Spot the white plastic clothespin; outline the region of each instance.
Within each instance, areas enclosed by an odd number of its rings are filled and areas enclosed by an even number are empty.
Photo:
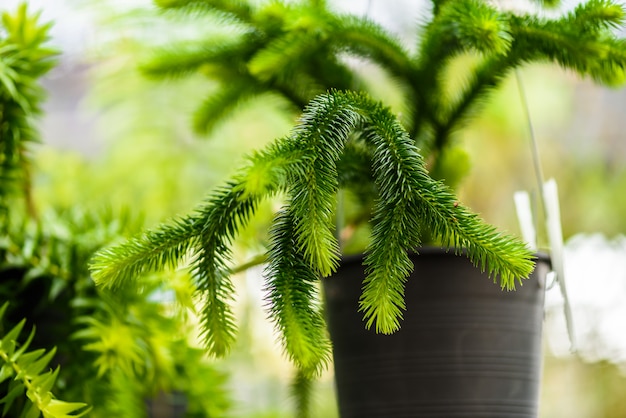
[[[543,195],[546,214],[546,226],[551,252],[551,259],[553,271],[556,273],[556,277],[564,303],[564,312],[567,330],[570,342],[570,351],[576,352],[576,344],[571,307],[569,300],[565,281],[564,262],[564,247],[557,186],[555,179],[550,179],[543,184]]]
[[[519,223],[523,239],[527,244],[530,250],[535,251],[537,250],[536,232],[534,225],[529,194],[525,191],[517,191],[514,195],[514,199]]]
[[[559,285],[560,290],[564,303],[564,312],[567,330],[570,343],[570,349],[572,352],[576,351],[576,343],[571,308],[565,283],[564,264],[564,247],[559,205],[557,185],[555,179],[550,179],[543,184],[542,194],[544,207],[546,215],[546,227],[550,248],[552,270],[548,275],[547,279],[555,277]],[[537,236],[533,220],[533,215],[531,207],[529,195],[526,191],[517,191],[514,196],[517,214],[523,238],[528,245],[529,249],[537,251]]]

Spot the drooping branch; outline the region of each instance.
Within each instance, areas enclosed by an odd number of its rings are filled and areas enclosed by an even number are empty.
[[[268,265],[265,271],[267,296],[267,306],[270,317],[278,330],[286,353],[302,372],[309,376],[319,374],[330,360],[331,346],[326,333],[325,321],[322,312],[321,302],[318,292],[318,275],[315,267],[309,264],[299,249],[296,239],[296,219],[287,207],[276,215],[270,231],[270,243],[268,251]]]
[[[253,213],[260,199],[281,191],[287,194],[287,204],[272,226],[268,256],[269,313],[281,334],[288,355],[305,370],[315,373],[326,360],[328,353],[323,331],[323,324],[313,283],[319,275],[329,275],[336,268],[338,248],[333,232],[334,202],[339,183],[337,164],[347,162],[342,160],[351,132],[364,132],[363,141],[372,151],[373,173],[378,195],[373,221],[373,237],[365,258],[368,275],[361,305],[369,325],[376,324],[377,331],[389,333],[398,329],[403,308],[404,282],[412,268],[406,253],[419,244],[420,223],[426,223],[447,243],[466,249],[471,260],[480,267],[500,276],[502,287],[512,288],[515,281],[527,276],[532,269],[531,255],[523,243],[514,238],[500,234],[461,205],[447,187],[429,177],[419,152],[403,127],[388,109],[363,94],[332,92],[316,98],[306,109],[298,125],[291,134],[251,157],[247,166],[230,182],[211,196],[207,203],[193,215],[126,243],[100,252],[93,261],[92,270],[97,282],[109,286],[156,268],[170,266],[187,258],[192,260],[198,289],[205,299],[203,326],[206,344],[215,354],[225,354],[234,337],[235,326],[229,304],[234,291],[230,282],[230,253],[234,238]]]

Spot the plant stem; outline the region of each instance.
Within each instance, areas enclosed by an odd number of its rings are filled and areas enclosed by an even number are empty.
[[[38,221],[38,213],[34,199],[32,191],[32,183],[30,165],[27,160],[23,159],[23,173],[24,177],[23,186],[23,190],[26,208],[27,213],[29,217],[35,221]],[[24,152],[21,153],[24,154]]]
[[[231,270],[231,274],[236,274],[247,270],[258,265],[263,264],[267,262],[267,255],[264,253],[258,255],[246,262],[235,267]]]

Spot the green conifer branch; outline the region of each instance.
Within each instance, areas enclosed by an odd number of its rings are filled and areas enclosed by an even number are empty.
[[[414,64],[409,53],[403,46],[399,40],[379,25],[374,22],[364,18],[348,15],[340,15],[329,19],[331,23],[329,36],[335,50],[341,52],[346,51],[356,56],[372,60],[395,76],[405,79],[412,72]],[[327,86],[332,87],[339,88],[339,86]]]
[[[297,408],[295,418],[311,418],[312,416],[314,402],[313,396],[314,382],[311,377],[300,370],[297,370],[295,375],[292,379],[290,386],[290,395],[295,399]]]
[[[288,356],[305,375],[318,375],[329,362],[331,351],[331,345],[326,334],[325,321],[322,314],[321,303],[318,293],[318,275],[315,267],[308,262],[299,249],[296,239],[296,218],[287,207],[276,215],[270,231],[270,243],[268,251],[268,265],[265,272],[267,279],[266,289],[269,314],[279,332],[285,350]]]
[[[450,1],[451,0],[431,0],[433,17],[434,17],[438,16],[440,12],[444,5]]]
[[[438,154],[447,147],[454,132],[458,131],[478,112],[490,93],[499,87],[510,71],[520,64],[521,60],[506,56],[487,57],[470,75],[458,99],[446,104],[442,109],[437,119],[433,125],[431,134],[424,141],[419,144],[422,149],[427,149],[435,156],[432,171],[436,171],[439,161]]]
[[[193,127],[196,132],[200,134],[207,134],[212,131],[215,125],[226,119],[226,116],[233,113],[247,102],[258,96],[260,92],[256,84],[247,80],[247,82],[234,81],[229,84],[221,86],[217,92],[208,96],[200,106],[196,110],[193,115]]]
[[[222,356],[226,354],[235,338],[236,330],[234,316],[230,307],[230,301],[234,296],[234,288],[230,279],[231,246],[232,240],[236,235],[239,228],[245,226],[251,214],[255,211],[258,201],[257,197],[250,195],[244,197],[243,192],[235,190],[232,182],[214,195],[212,199],[212,204],[203,214],[203,227],[199,237],[198,245],[194,252],[193,270],[196,280],[197,289],[204,295],[204,305],[201,318],[203,327],[203,335],[206,347],[215,355]]]
[[[441,92],[434,93],[435,100],[440,104],[439,113],[433,116],[435,120],[432,124],[432,134],[427,137],[430,141],[419,144],[435,153],[447,146],[452,133],[462,125],[484,101],[489,92],[498,86],[510,70],[528,61],[550,60],[607,84],[612,84],[622,81],[624,77],[625,42],[611,34],[612,29],[624,23],[624,11],[622,6],[608,0],[594,0],[580,5],[565,17],[557,20],[545,19],[534,16],[519,16],[509,13],[498,18],[505,19],[508,27],[510,47],[504,54],[486,54],[482,64],[473,71],[466,87],[458,100],[453,103],[447,104],[440,99]],[[462,11],[459,5],[450,3],[455,10],[452,16],[458,16]]]
[[[202,227],[198,231],[197,241],[190,253],[193,260],[192,266],[196,279],[195,283],[198,290],[204,297],[204,304],[201,317],[204,342],[211,353],[220,356],[227,354],[235,339],[236,326],[230,304],[234,296],[234,289],[230,279],[231,271],[231,245],[239,230],[244,227],[255,210],[261,198],[270,196],[284,187],[284,179],[287,174],[286,169],[302,151],[293,143],[276,143],[250,157],[250,165],[232,181],[212,195],[207,204],[198,210],[199,217],[202,221]]]
[[[252,57],[248,63],[248,69],[252,75],[263,81],[267,81],[273,79],[285,79],[284,74],[290,74],[296,68],[301,70],[306,67],[305,63],[309,61],[309,57],[324,46],[315,38],[316,34],[305,31],[290,31],[281,36],[271,40],[267,45]]]
[[[283,191],[287,193],[287,205],[271,227],[268,274],[269,306],[270,316],[281,333],[287,353],[304,370],[314,373],[328,358],[313,282],[320,275],[329,275],[336,266],[338,251],[336,240],[332,233],[335,196],[339,185],[336,167],[342,156],[351,132],[364,131],[366,144],[373,152],[373,171],[379,196],[374,218],[374,233],[366,257],[368,276],[361,304],[369,325],[375,323],[377,331],[389,333],[397,329],[402,314],[404,283],[411,269],[406,253],[419,243],[420,225],[427,224],[447,243],[467,249],[470,259],[494,276],[500,275],[502,287],[512,288],[514,281],[527,276],[533,268],[530,253],[520,241],[498,233],[456,202],[454,195],[442,184],[429,178],[416,146],[389,110],[362,94],[333,92],[317,97],[306,110],[292,134],[251,157],[248,166],[230,182],[211,197],[206,205],[193,216],[193,221],[180,222],[99,253],[92,266],[93,274],[98,283],[109,285],[136,274],[191,257],[198,289],[206,299],[202,325],[207,345],[215,354],[225,354],[234,337],[234,322],[228,304],[234,293],[230,279],[230,248],[239,229],[245,225],[261,198]]]
[[[363,221],[369,220],[371,205],[376,198],[377,192],[371,167],[372,167],[373,150],[361,139],[363,133],[357,133],[347,142],[341,158],[337,163],[338,180],[340,188],[349,189],[358,200],[362,208],[362,211],[367,218]]]
[[[519,62],[507,56],[488,57],[472,72],[458,99],[449,105],[449,108],[442,112],[439,125],[442,131],[436,133],[437,137],[447,137],[453,131],[461,128],[464,122],[468,121],[470,117],[485,101],[486,96],[492,91],[499,86],[511,70],[517,66]],[[444,144],[440,141],[438,149],[441,149]]]
[[[231,65],[219,58],[208,56],[201,68],[230,68],[217,78],[230,85],[234,73],[242,80],[251,77],[261,90],[277,92],[301,109],[314,96],[330,88],[353,89],[358,78],[341,62],[340,55],[345,52],[377,62],[404,85],[410,114],[406,117],[412,137],[424,148],[436,155],[448,142],[450,135],[484,100],[493,87],[497,86],[508,70],[528,61],[550,60],[611,85],[623,79],[624,45],[607,30],[623,25],[623,6],[609,0],[589,0],[564,17],[553,20],[502,12],[481,0],[452,1],[433,1],[434,14],[430,23],[424,28],[416,57],[411,57],[395,37],[379,26],[363,18],[332,13],[321,3],[272,4],[257,7],[245,7],[250,13],[245,25],[252,31],[244,43],[251,48],[237,52],[237,59],[230,59]],[[442,75],[450,59],[467,50],[478,51],[492,67],[485,65],[478,69],[459,102],[448,103],[442,94],[446,80]],[[204,7],[214,13],[224,13],[229,9],[222,2],[205,1]],[[173,3],[196,4],[195,2],[184,1]],[[169,65],[176,67],[175,56]]]
[[[585,35],[595,35],[604,33],[608,30],[619,28],[624,22],[625,14],[624,5],[608,0],[589,0],[588,2],[579,4],[573,11],[568,14],[564,21],[573,26],[572,35],[576,32]]]
[[[339,259],[339,246],[333,232],[335,196],[338,188],[338,175],[336,167],[350,133],[356,126],[360,117],[351,107],[353,101],[349,94],[331,94],[320,96],[312,101],[305,111],[294,134],[303,145],[304,156],[299,175],[295,177],[290,188],[293,195],[290,204],[293,215],[297,221],[296,225],[297,241],[300,249],[306,259],[323,276],[328,276],[334,271]]]
[[[246,21],[250,19],[253,10],[249,2],[244,0],[155,0],[155,3],[160,7],[164,9],[195,9],[200,8],[211,11],[218,10],[235,16],[240,19]]]
[[[178,42],[175,47],[168,47],[155,50],[151,59],[146,60],[141,66],[142,72],[148,76],[156,78],[184,76],[200,70],[209,76],[214,75],[220,78],[232,77],[233,70],[237,70],[237,65],[249,51],[254,44],[251,36],[236,35],[227,40],[222,38],[205,42]],[[225,68],[232,70],[227,72]]]
[[[499,274],[501,286],[509,289],[514,288],[515,280],[528,275],[533,267],[530,253],[523,243],[509,236],[502,236],[457,202],[454,195],[445,185],[430,178],[416,147],[404,129],[387,109],[380,107],[370,109],[368,139],[376,151],[374,155],[374,174],[380,195],[374,214],[372,241],[366,252],[364,263],[368,268],[364,291],[360,303],[360,310],[364,312],[367,326],[375,324],[377,332],[390,333],[397,330],[404,306],[404,281],[413,268],[406,253],[420,244],[420,224],[426,225],[449,246],[467,249],[469,258],[477,265],[495,277]]]
[[[466,51],[475,51],[489,57],[506,55],[511,46],[511,37],[509,33],[509,23],[497,9],[479,0],[461,0],[442,4],[437,14],[425,28],[419,47],[417,59],[417,68],[408,79],[413,94],[417,102],[414,108],[414,125],[411,129],[411,136],[424,142],[419,146],[428,146],[427,140],[432,139],[431,135],[422,134],[435,129],[442,129],[437,125],[441,115],[446,113],[446,104],[442,93],[444,80],[441,76],[449,61],[460,53]]]
[[[524,61],[535,61],[545,59],[556,62],[562,66],[573,70],[584,76],[590,76],[601,83],[612,84],[623,81],[626,77],[624,70],[626,66],[626,42],[613,34],[612,29],[623,24],[625,15],[624,6],[607,0],[593,0],[579,6],[565,18],[557,20],[541,19],[535,16],[509,16],[511,32],[515,40],[510,55]]]
[[[147,273],[175,267],[184,259],[197,244],[198,236],[202,230],[203,220],[197,213],[161,226],[157,229],[147,232],[140,236],[122,243],[115,247],[106,248],[98,252],[91,261],[91,269],[96,283],[105,288],[113,288],[124,285]]]
[[[561,0],[531,0],[535,3],[536,3],[541,6],[547,8],[555,8],[557,7],[561,4]]]
[[[250,164],[237,176],[235,180],[213,194],[205,205],[201,206],[194,214],[174,221],[121,244],[99,251],[92,260],[90,268],[97,284],[104,287],[118,287],[147,273],[177,266],[189,259],[196,278],[195,285],[205,299],[201,317],[204,341],[210,352],[216,355],[226,355],[234,339],[236,329],[229,302],[235,296],[230,277],[230,248],[238,230],[245,225],[260,199],[277,192],[287,174],[284,168],[302,153],[295,142],[275,143],[250,157]]]
[[[330,88],[349,89],[354,87],[354,75],[338,57],[345,52],[376,61],[392,73],[406,76],[411,66],[410,57],[395,38],[378,25],[365,19],[346,16],[336,16],[321,8],[319,4],[286,5],[275,3],[254,11],[251,22],[243,23],[249,32],[233,40],[192,43],[181,43],[176,46],[156,51],[153,58],[143,65],[143,69],[148,75],[156,77],[184,75],[196,71],[200,71],[221,81],[227,86],[228,94],[217,94],[231,96],[237,91],[232,85],[243,85],[253,81],[258,91],[276,91],[301,109],[314,97]],[[216,2],[203,2],[208,11],[219,13],[226,10]],[[241,26],[241,21],[232,20],[233,27]],[[249,90],[240,90],[243,95]],[[199,109],[200,114],[208,113]],[[226,17],[224,23],[230,24]]]

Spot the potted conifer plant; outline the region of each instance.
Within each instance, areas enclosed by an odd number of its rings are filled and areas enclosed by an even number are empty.
[[[367,18],[334,12],[325,1],[276,2],[157,0],[159,7],[203,19],[228,29],[229,37],[206,38],[165,48],[143,67],[148,75],[155,77],[201,72],[221,86],[199,108],[194,117],[195,129],[204,133],[233,113],[242,102],[279,96],[302,114],[293,132],[250,156],[241,170],[212,194],[196,211],[97,254],[92,263],[93,276],[102,286],[115,287],[131,281],[145,272],[186,264],[192,269],[203,303],[202,328],[207,349],[218,356],[227,353],[235,337],[235,319],[228,304],[233,297],[231,249],[234,241],[264,198],[282,196],[283,205],[270,224],[266,254],[257,260],[266,264],[267,309],[287,354],[305,375],[316,375],[330,360],[332,339],[341,416],[347,417],[418,416],[536,416],[540,359],[540,339],[543,293],[540,285],[550,266],[547,258],[533,255],[523,242],[488,225],[457,200],[451,188],[458,174],[450,161],[453,133],[461,130],[510,71],[528,62],[551,61],[608,85],[623,81],[626,53],[623,40],[612,31],[624,23],[624,7],[609,0],[592,0],[550,19],[519,11],[507,11],[481,0],[432,1],[427,21],[416,29],[416,52],[412,52],[387,30]],[[355,56],[375,64],[401,87],[404,108],[400,116],[374,97],[359,71],[344,57]],[[463,69],[466,82],[450,90],[450,67],[460,56],[471,60]],[[369,232],[362,256],[345,257],[342,250],[363,234]],[[333,318],[346,313],[348,325],[334,325]],[[506,292],[530,276],[534,277],[516,292]],[[325,322],[324,305],[331,319],[329,340]],[[325,297],[321,297],[318,284],[326,276]],[[338,277],[354,269],[356,277]],[[424,248],[421,244],[432,244],[443,249]]]

